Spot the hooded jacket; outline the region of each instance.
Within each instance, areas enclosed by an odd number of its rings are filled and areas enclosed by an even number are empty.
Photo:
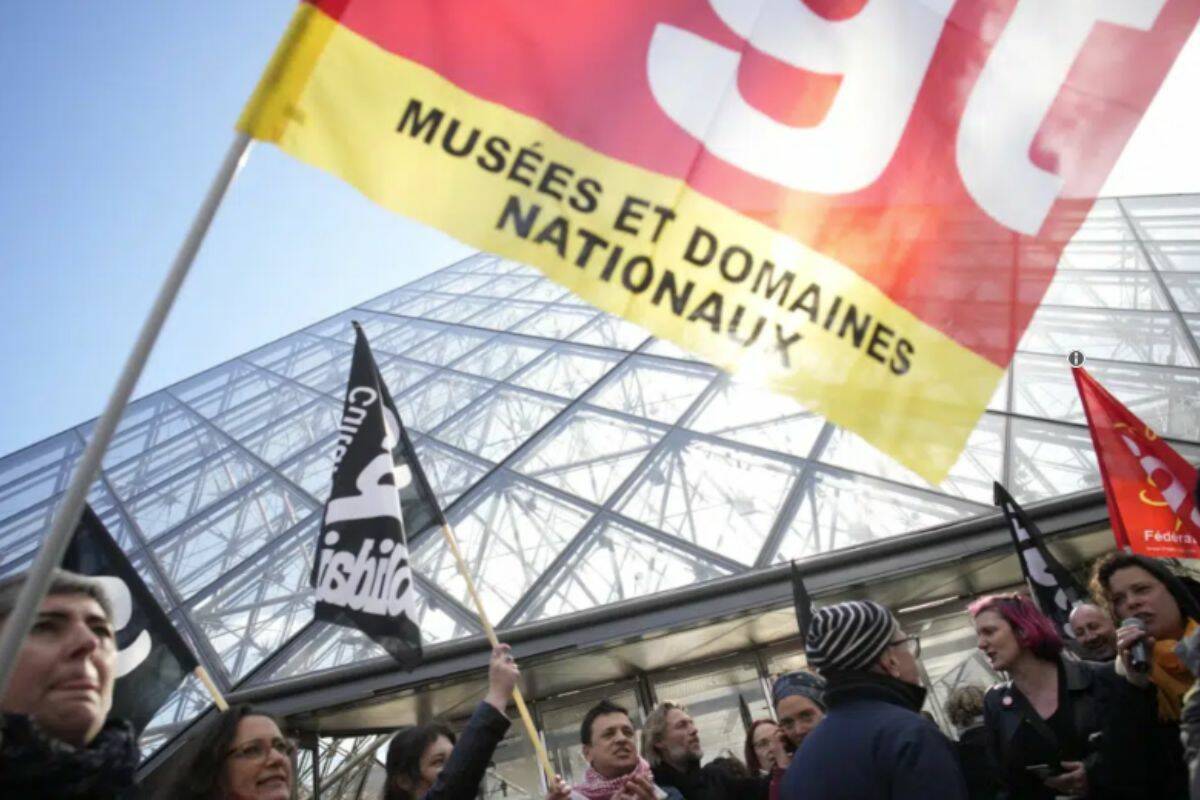
[[[885,675],[856,671],[830,674],[825,697],[829,709],[825,717],[807,737],[790,764],[783,782],[780,800],[927,800],[933,796],[943,800],[967,800],[966,786],[952,744],[935,725],[917,714],[924,700],[925,689]]]

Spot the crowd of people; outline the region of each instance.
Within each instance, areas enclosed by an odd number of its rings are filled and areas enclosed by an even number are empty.
[[[1113,552],[1093,566],[1093,602],[1079,604],[1070,615],[1070,645],[1028,597],[1017,594],[982,597],[967,608],[981,653],[1005,680],[991,687],[959,686],[944,705],[957,736],[949,738],[922,710],[927,699],[919,668],[920,639],[905,632],[891,610],[868,599],[815,608],[804,639],[808,669],[782,674],[772,684],[773,717],[749,724],[742,760],[729,753],[705,763],[700,732],[685,706],[663,701],[648,714],[639,732],[628,709],[606,699],[587,710],[580,722],[580,746],[588,770],[572,785],[557,777],[548,787],[545,800],[871,800],[1021,798],[1200,798],[1200,698],[1195,677],[1200,670],[1200,605],[1194,587],[1154,559]],[[99,582],[61,571],[56,573],[0,703],[0,798],[137,798],[138,747],[130,723],[108,718],[117,664],[112,607]],[[477,796],[492,757],[510,724],[506,712],[521,674],[507,645],[492,650],[486,694],[459,735],[439,722],[404,728],[389,743],[382,800],[468,800]],[[251,707],[235,706],[211,719],[188,764],[167,764],[174,780],[168,796],[185,800],[288,800],[296,796],[295,746],[279,720]],[[0,583],[0,625],[10,615],[24,579],[19,576]]]

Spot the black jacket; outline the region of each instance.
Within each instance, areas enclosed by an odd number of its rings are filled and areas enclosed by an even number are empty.
[[[1117,742],[1119,708],[1129,702],[1142,702],[1131,695],[1137,690],[1115,673],[1112,664],[1059,658],[1060,687],[1065,684],[1067,703],[1070,709],[1070,720],[1078,739],[1085,743],[1083,756],[1091,798],[1141,798],[1145,792],[1141,777],[1126,769],[1129,765]],[[1057,736],[1010,680],[991,687],[985,696],[984,719],[990,754],[998,775],[1010,797],[1037,799],[1054,797],[1055,793],[1025,767],[1068,758],[1061,756]],[[1060,709],[1065,699],[1060,696]]]
[[[951,743],[934,724],[917,714],[924,700],[924,689],[886,676],[872,673],[831,673],[825,695],[829,710],[824,718],[806,737],[785,774],[781,790],[781,800],[927,800],[966,800],[968,792]]]
[[[710,764],[702,768],[698,764],[692,769],[681,771],[664,762],[652,768],[655,783],[662,788],[675,787],[686,800],[767,800],[770,783],[770,775],[740,778]]]
[[[0,718],[0,798],[37,798],[41,800],[129,800],[138,796],[133,778],[140,758],[133,727],[123,720],[110,720],[86,748],[73,748],[46,735],[25,715],[4,713]]]
[[[996,800],[1000,795],[1001,787],[989,754],[987,732],[981,723],[961,731],[955,747],[966,783],[970,800]]]
[[[487,702],[480,702],[457,741],[450,756],[432,787],[423,795],[422,800],[475,800],[483,777],[497,745],[503,738],[510,724],[508,719]]]

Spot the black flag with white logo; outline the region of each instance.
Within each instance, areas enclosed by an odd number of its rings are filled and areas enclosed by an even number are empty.
[[[994,482],[994,501],[1004,512],[1027,584],[1034,600],[1043,613],[1050,618],[1067,642],[1074,642],[1074,634],[1068,621],[1074,605],[1087,598],[1087,593],[1075,578],[1046,548],[1041,532],[1002,485]]]
[[[129,720],[140,734],[187,675],[196,668],[197,662],[189,647],[102,522],[89,506],[85,506],[81,519],[62,562],[63,569],[96,578],[103,584],[112,605],[118,650],[113,706],[109,716]]]
[[[373,358],[364,333],[355,322],[356,343],[334,457],[335,464],[331,495],[327,504],[311,578],[316,591],[316,619],[362,630],[403,666],[410,669],[421,661],[421,640],[416,618],[415,590],[406,537],[445,520]]]

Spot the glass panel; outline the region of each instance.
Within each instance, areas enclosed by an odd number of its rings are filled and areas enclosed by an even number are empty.
[[[343,357],[348,357],[353,350],[349,345],[327,339],[319,339],[301,333],[292,336],[265,349],[250,355],[248,359],[260,366],[287,377],[295,377],[318,366]]]
[[[505,336],[494,339],[467,356],[454,363],[453,368],[458,371],[463,371],[496,380],[503,380],[545,352],[547,345]]]
[[[1020,351],[1064,356],[1075,350],[1080,350],[1088,357],[1123,361],[1156,363],[1178,366],[1196,366],[1196,360],[1178,320],[1173,315],[1145,312],[1089,311],[1062,308],[1041,307],[1020,343]]]
[[[495,302],[489,299],[469,297],[459,297],[426,314],[426,318],[435,319],[447,322],[460,322],[492,306]]]
[[[1155,264],[1163,271],[1185,271],[1200,272],[1200,243],[1169,243],[1147,242],[1146,247]]]
[[[281,544],[248,563],[244,569],[191,609],[190,615],[219,655],[226,671],[234,682],[239,680],[265,659],[312,618],[312,590],[308,581],[320,519],[315,516],[311,522],[296,529]]]
[[[446,507],[477,482],[489,468],[484,462],[478,462],[466,456],[450,450],[432,440],[426,439],[414,445],[418,459],[434,491],[437,495],[442,508]]]
[[[798,473],[798,468],[785,463],[693,439],[682,444],[671,443],[647,465],[618,507],[622,513],[653,527],[746,564],[752,564],[781,509],[790,488]]]
[[[490,307],[469,320],[470,325],[497,330],[507,330],[539,311],[544,307],[540,304],[529,302],[506,301],[504,302],[493,302]]]
[[[428,318],[436,311],[455,299],[453,295],[429,293],[411,298],[391,311],[409,317],[423,317]]]
[[[344,354],[296,377],[296,381],[316,391],[332,395],[336,397],[344,395],[353,354],[349,351]]]
[[[414,359],[437,365],[446,365],[490,339],[490,334],[471,331],[465,329],[457,328],[452,331],[447,331],[409,351],[406,355]]]
[[[417,346],[434,338],[447,329],[444,325],[413,320],[403,321],[391,320],[388,324],[386,330],[372,336],[368,330],[368,336],[372,352],[378,356],[378,353],[403,354]]]
[[[183,409],[167,395],[160,394],[161,402],[158,411],[148,419],[136,425],[118,430],[106,450],[103,464],[106,468],[120,463],[192,429],[199,421],[193,414]]]
[[[752,719],[771,718],[771,712],[754,664],[746,663],[713,670],[689,677],[664,677],[654,679],[655,693],[660,700],[685,705],[699,731],[700,743],[704,751],[703,764],[718,757],[731,755],[742,760],[746,729],[743,723],[739,698],[745,701]]]
[[[267,462],[277,464],[337,430],[341,420],[342,408],[333,400],[321,399],[303,408],[269,422],[266,428],[245,441],[245,446]]]
[[[525,371],[513,381],[519,385],[568,398],[579,397],[615,365],[619,362],[620,356],[604,352],[571,348],[558,350]]]
[[[404,424],[417,430],[428,431],[490,390],[493,384],[465,376],[448,373],[441,373],[402,396],[394,398]]]
[[[1154,310],[1160,311],[1168,310],[1169,306],[1159,287],[1154,275],[1148,272],[1107,272],[1076,270],[1058,270],[1042,301],[1045,304],[1051,304],[1082,307]]]
[[[517,471],[599,504],[605,502],[625,478],[646,456],[663,433],[650,425],[633,423],[591,410],[574,409],[566,420],[535,445],[514,467]]]
[[[910,491],[860,476],[817,470],[803,492],[800,506],[789,524],[774,559],[777,563],[878,541],[895,535],[921,530],[978,515],[981,509],[969,503],[916,490]]]
[[[288,384],[253,399],[227,411],[213,420],[216,425],[235,438],[240,439],[253,432],[259,431],[283,417],[290,415],[320,396],[297,386]]]
[[[473,290],[473,294],[498,298],[511,296],[528,286],[533,282],[528,276],[490,276],[487,282]]]
[[[1111,244],[1072,242],[1064,249],[1057,270],[1146,270],[1147,266],[1139,244],[1132,242]]]
[[[200,378],[187,382],[174,391],[176,396],[202,415],[211,418],[254,397],[278,390],[286,385],[284,379],[239,362],[213,374],[206,374]]]
[[[513,330],[524,333],[559,340],[565,339],[597,315],[594,310],[562,306],[545,309],[524,322],[514,327]]]
[[[512,725],[498,744],[493,757],[493,761],[486,773],[480,788],[480,797],[484,800],[540,800],[544,795],[541,789],[541,773],[535,754],[521,725]]]
[[[513,297],[528,301],[547,302],[557,301],[567,294],[568,290],[564,287],[546,279],[539,279],[532,282],[526,287],[515,293]]]
[[[261,473],[262,468],[244,456],[232,450],[228,450],[203,462],[196,468],[141,495],[126,505],[130,514],[148,541],[239,488],[249,483]]]
[[[982,504],[979,514],[992,507],[993,482],[1002,476],[1005,431],[1003,417],[986,414],[969,437],[966,447],[946,479],[937,488],[946,493],[963,497]],[[934,488],[931,484],[894,460],[880,452],[856,434],[837,427],[819,456],[820,461],[852,470],[923,488]]]
[[[458,275],[452,280],[439,287],[439,291],[448,293],[459,294],[467,294],[487,285],[492,281],[491,276],[482,274]]]
[[[1200,272],[1178,272],[1174,273],[1163,273],[1162,277],[1181,312],[1200,312]]]
[[[438,429],[437,438],[461,449],[498,463],[542,427],[563,408],[563,404],[511,389],[505,389],[490,394],[479,402],[463,416]]]
[[[322,504],[326,502],[330,494],[334,466],[333,455],[337,437],[331,436],[293,459],[290,463],[280,467],[281,474],[300,486],[313,498]]]
[[[381,375],[393,398],[433,373],[435,369],[414,361],[398,357],[385,357],[381,359],[377,358],[377,366]],[[340,398],[344,398],[348,377],[348,370],[336,395]]]
[[[45,442],[38,444],[9,456],[0,467],[0,479],[4,482],[0,488],[0,519],[6,518],[64,491],[68,482],[79,443],[74,433],[68,433]]]
[[[589,399],[591,403],[615,410],[648,418],[667,424],[674,423],[711,381],[716,373],[714,369],[655,360],[642,357],[636,357],[621,365]]]
[[[641,352],[648,354],[701,363],[707,363],[702,359],[686,351],[668,340],[662,339],[653,339],[648,345],[641,349]]]
[[[602,314],[591,325],[572,336],[571,340],[580,343],[624,350],[635,350],[649,335],[648,331],[635,324],[609,314]]]
[[[455,510],[452,520],[460,551],[471,568],[472,576],[489,618],[499,622],[581,528],[589,515],[585,510],[511,478],[505,478],[489,486],[467,506]],[[413,560],[414,567],[466,607],[472,607],[466,588],[453,559],[440,536],[427,536],[418,545]]]
[[[248,489],[247,493],[191,521],[164,540],[160,540],[152,547],[159,563],[181,597],[187,599],[205,586],[233,569],[276,537],[316,510],[318,506],[273,479],[267,479]]]
[[[807,411],[793,399],[765,389],[720,378],[717,388],[704,401],[688,427],[698,431],[800,457],[808,456],[817,437],[825,423],[823,419]]]
[[[521,619],[526,622],[570,613],[699,583],[729,574],[727,570],[705,559],[672,548],[660,541],[619,523],[609,521],[591,535],[581,551],[566,564]]]
[[[1049,497],[1068,494],[1100,486],[1100,478],[1091,439],[1086,427],[1063,425],[1037,420],[1012,419],[1012,448],[1010,452],[1010,492],[1019,503],[1026,503]]]
[[[1200,371],[1171,369],[1092,361],[1086,363],[1087,370],[1115,397],[1160,435],[1200,441]],[[1063,359],[1019,354],[1016,361],[1015,411],[1019,414],[1064,422],[1087,423],[1071,371]]]
[[[161,482],[178,474],[227,446],[227,441],[217,433],[205,427],[197,427],[170,441],[123,463],[119,466],[103,470],[114,491],[122,498],[130,498]]]

